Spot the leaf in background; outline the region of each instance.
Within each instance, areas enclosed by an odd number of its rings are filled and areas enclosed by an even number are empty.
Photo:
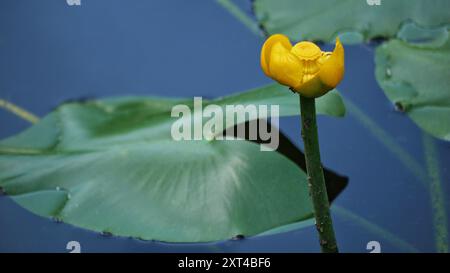
[[[254,11],[261,25],[269,34],[282,33],[287,35],[294,40],[317,40],[327,42],[333,41],[338,34],[343,36],[341,41],[348,43],[354,43],[361,42],[378,37],[394,37],[403,22],[411,20],[421,26],[428,27],[436,27],[450,22],[450,0],[402,0],[384,1],[378,6],[369,6],[365,0],[279,0],[275,1],[269,0],[254,0]]]
[[[417,24],[410,22],[402,25],[402,27],[397,34],[397,38],[408,43],[417,47],[430,48],[439,48],[445,45],[449,37],[448,26],[443,26],[435,28],[427,28],[419,26]]]
[[[378,47],[376,51],[376,77],[378,82],[389,99],[396,105],[399,110],[404,112],[422,129],[436,137],[446,140],[450,140],[450,41],[440,48],[430,48],[422,46],[411,45],[399,40],[391,40]]]
[[[298,94],[293,94],[288,87],[275,83],[244,92],[218,99],[212,103],[221,105],[232,104],[241,104],[246,105],[250,104],[263,105],[280,105],[280,116],[289,116],[300,115],[300,111]],[[316,110],[318,114],[329,115],[329,116],[342,117],[345,115],[345,106],[343,101],[337,90],[333,90],[316,100]]]
[[[172,106],[181,103],[192,104],[192,100],[178,100],[147,98],[115,98],[103,100],[64,104],[29,129],[18,135],[0,142],[0,186],[21,205],[39,215],[56,218],[76,226],[117,235],[171,242],[202,242],[228,239],[239,234],[247,236],[255,235],[287,225],[311,223],[312,211],[305,174],[294,162],[278,152],[261,152],[259,145],[246,141],[173,141],[170,134],[170,128],[175,119],[170,117]],[[235,95],[234,100],[244,95],[243,103],[269,101],[273,93],[264,88],[259,91]],[[321,107],[326,112],[332,113],[335,106],[328,108],[325,102]],[[223,98],[214,102],[221,105],[234,99]],[[288,90],[288,95],[298,100]],[[290,109],[287,114],[296,114]]]
[[[279,133],[279,143],[278,147],[276,151],[282,154],[298,165],[302,170],[306,171],[306,165],[305,156],[303,152],[296,147],[294,143],[289,140],[282,132],[279,132],[277,128],[269,123],[267,125],[269,130],[277,130]],[[346,187],[348,183],[348,178],[340,175],[324,167],[324,175],[327,191],[328,198],[331,204]],[[257,120],[253,120],[245,123],[245,128],[248,133],[248,128],[252,126],[251,123],[257,123]],[[258,139],[250,141],[257,143],[264,144],[267,142],[258,137]],[[235,129],[233,136],[238,136]]]

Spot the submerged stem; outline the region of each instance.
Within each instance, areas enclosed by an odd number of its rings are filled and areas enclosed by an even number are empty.
[[[426,162],[429,178],[429,192],[431,201],[435,238],[436,250],[440,253],[448,253],[449,249],[448,243],[449,239],[447,221],[447,216],[445,206],[445,197],[439,167],[439,155],[432,137],[423,132],[423,142]]]
[[[329,208],[329,204],[323,171],[321,163],[317,127],[316,119],[315,98],[308,98],[300,95],[301,114],[302,126],[302,136],[304,144],[306,164],[310,193],[313,204],[317,230],[319,234],[320,243],[322,252],[327,253],[334,253],[338,252],[338,249]]]
[[[0,108],[4,108],[4,109],[33,124],[38,122],[39,118],[33,114],[18,106],[12,103],[2,99],[0,99]]]

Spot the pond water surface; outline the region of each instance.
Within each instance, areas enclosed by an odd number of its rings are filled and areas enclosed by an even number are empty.
[[[214,1],[159,0],[155,1],[136,0],[132,1],[110,0],[82,1],[82,6],[68,6],[65,0],[28,1],[24,0],[5,0],[0,2],[0,97],[21,106],[42,117],[65,100],[85,97],[92,98],[121,95],[151,95],[181,97],[203,96],[216,97],[257,87],[272,82],[263,75],[259,66],[259,50],[263,41]],[[345,252],[368,252],[365,247],[369,241],[379,241],[383,252],[413,251],[436,252],[430,193],[412,169],[407,167],[397,154],[405,152],[426,171],[422,131],[408,118],[395,110],[378,85],[374,76],[373,45],[346,46],[346,76],[339,88],[346,101],[348,114],[343,118],[319,117],[319,130],[323,163],[328,168],[349,178],[348,186],[334,203],[333,215],[340,249]],[[318,252],[319,248],[315,227],[310,227],[276,235],[233,240],[211,244],[168,244],[107,236],[36,216],[17,205],[8,196],[0,196],[0,252],[37,251],[66,252],[67,241],[79,241],[83,252],[194,252],[202,251],[223,252]],[[450,144],[432,138],[438,152],[440,175],[445,197],[449,195],[450,170],[446,162],[450,162]],[[0,109],[0,138],[11,136],[29,127],[28,123]],[[298,117],[282,118],[280,128],[298,147],[302,147]],[[249,14],[250,3],[246,1],[235,1]]]

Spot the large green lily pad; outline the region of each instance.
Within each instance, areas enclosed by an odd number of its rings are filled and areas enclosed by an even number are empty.
[[[401,111],[405,112],[419,127],[436,137],[446,140],[450,140],[450,42],[448,41],[442,46],[438,48],[430,46],[443,39],[434,39],[429,43],[422,43],[410,44],[400,40],[395,39],[385,43],[376,49],[376,76],[377,80],[387,96],[397,107]]]
[[[31,128],[18,135],[0,142],[0,186],[21,205],[39,215],[56,218],[76,226],[117,235],[171,242],[202,242],[228,239],[239,234],[249,236],[300,225],[312,217],[312,209],[304,171],[286,156],[277,152],[261,152],[258,144],[247,141],[222,141],[218,140],[178,141],[171,140],[170,130],[175,118],[170,117],[172,106],[181,103],[192,104],[192,100],[145,98],[116,98],[63,104]],[[284,101],[288,98],[298,102],[298,97],[286,90],[280,95],[274,91],[279,87],[271,86],[208,102],[223,106],[227,103],[238,102],[245,104]],[[323,113],[343,113],[343,103],[336,91],[324,97],[318,108]],[[281,105],[281,115],[298,114],[298,110],[291,109],[289,101],[286,106]]]
[[[294,40],[316,40],[331,42],[338,34],[343,36],[343,42],[361,42],[378,37],[395,37],[403,22],[412,21],[423,27],[435,27],[449,23],[450,15],[450,0],[381,0],[381,5],[370,5],[364,0],[276,0],[254,0],[254,11],[261,25],[269,34],[282,33],[287,35]]]

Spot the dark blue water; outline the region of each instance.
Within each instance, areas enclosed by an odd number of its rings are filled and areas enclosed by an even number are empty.
[[[190,97],[194,96],[215,97],[253,88],[271,82],[262,74],[259,64],[259,51],[262,41],[214,1],[157,0],[152,1],[82,0],[82,5],[77,7],[67,5],[65,0],[28,1],[24,0],[2,0],[0,4],[0,97],[23,107],[40,116],[47,114],[62,101],[84,97],[93,98],[127,94]],[[383,253],[412,250],[396,242],[396,238],[406,241],[419,251],[435,252],[434,233],[429,193],[420,180],[377,136],[361,120],[361,116],[352,108],[343,119],[324,117],[319,119],[321,149],[324,166],[349,177],[349,185],[334,203],[341,209],[334,211],[335,226],[341,250],[347,252],[367,252],[366,243],[379,240]],[[31,251],[66,252],[67,241],[79,240],[83,252],[148,252],[213,251],[274,252],[319,251],[315,229],[311,227],[282,234],[209,244],[166,244],[105,236],[36,216],[18,206],[8,196],[0,196],[0,252]],[[373,46],[346,46],[346,77],[339,87],[347,101],[353,104],[390,136],[396,145],[408,153],[426,170],[422,140],[423,134],[410,119],[396,112],[377,84],[374,77]],[[0,109],[0,138],[11,136],[27,128],[30,124]],[[439,154],[441,178],[446,197],[449,193],[450,169],[444,163],[450,161],[450,144],[435,140]],[[301,148],[299,117],[281,119],[281,130],[297,145]],[[249,12],[249,1],[236,1],[245,11]],[[350,217],[348,211],[364,219]]]

